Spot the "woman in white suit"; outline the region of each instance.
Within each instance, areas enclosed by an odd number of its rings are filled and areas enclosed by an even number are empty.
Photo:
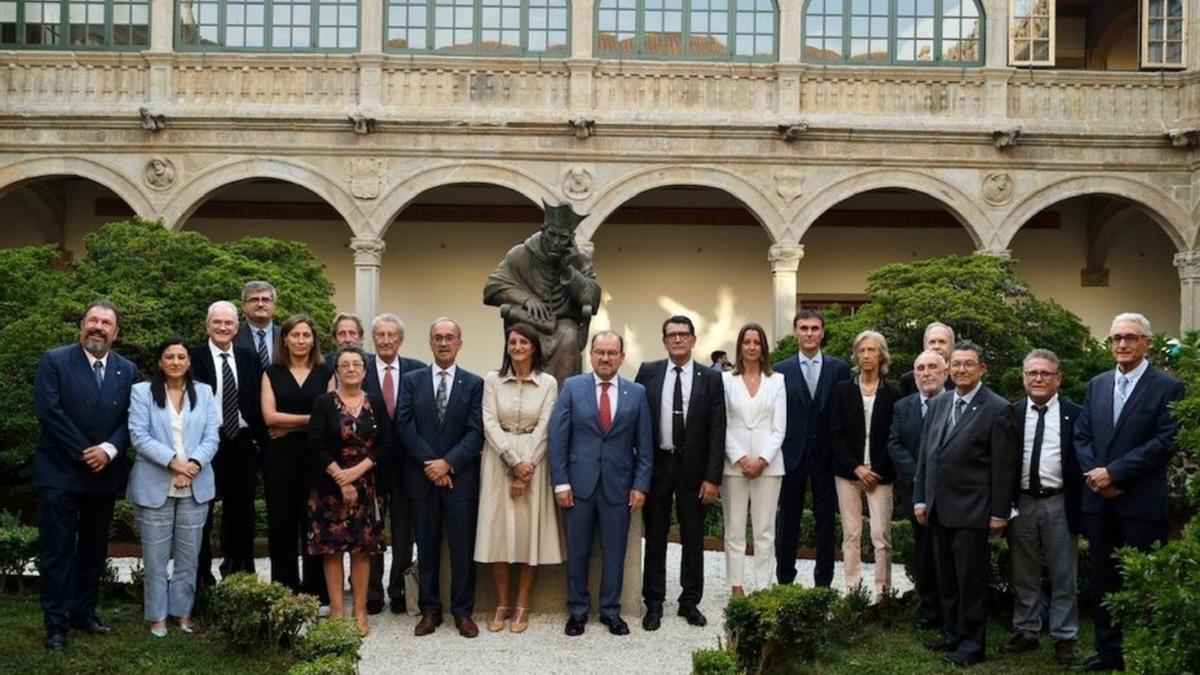
[[[209,386],[192,380],[188,349],[181,338],[170,338],[157,347],[158,368],[150,381],[136,384],[132,389],[128,419],[131,442],[136,455],[126,494],[133,503],[142,541],[144,565],[144,616],[156,638],[167,636],[167,615],[178,617],[180,629],[189,634],[194,631],[191,614],[194,599],[197,559],[209,502],[216,496],[211,460],[217,451],[222,414]],[[168,580],[167,561],[174,558],[174,572]]]
[[[724,512],[726,575],[734,596],[744,595],[746,585],[752,590],[765,587],[774,581],[774,536],[776,512],[784,471],[783,455],[781,450],[786,428],[786,394],[783,374],[772,372],[768,357],[765,329],[756,324],[748,324],[739,331],[735,366],[732,372],[723,373],[727,416],[724,477],[720,488]],[[751,521],[754,540],[754,558],[749,570],[745,568],[746,528],[748,515]]]

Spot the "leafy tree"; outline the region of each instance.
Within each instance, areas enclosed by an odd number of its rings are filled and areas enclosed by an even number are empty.
[[[930,321],[941,321],[953,327],[958,339],[969,339],[983,346],[989,370],[985,381],[1000,394],[1011,399],[1023,395],[1021,361],[1032,348],[1049,348],[1059,355],[1064,375],[1064,395],[1080,401],[1089,378],[1109,365],[1107,353],[1077,316],[1056,302],[1037,299],[1013,271],[1013,261],[982,255],[951,256],[910,263],[889,264],[869,274],[867,288],[869,301],[850,316],[833,307],[826,317],[826,351],[841,357],[848,357],[854,336],[865,329],[877,330],[887,338],[892,359],[890,378],[897,379],[908,370],[921,348],[924,328]],[[781,358],[796,352],[795,340],[789,336],[779,343],[772,357]]]
[[[49,348],[77,340],[79,320],[88,302],[99,297],[114,301],[121,312],[120,333],[115,348],[148,373],[152,367],[154,347],[167,336],[178,335],[197,343],[205,337],[203,325],[208,305],[221,298],[237,302],[244,281],[263,278],[276,286],[279,298],[277,314],[282,317],[298,312],[310,313],[319,326],[328,326],[333,317],[332,284],[305,244],[263,238],[250,238],[219,244],[196,232],[168,232],[159,223],[136,220],[112,223],[86,237],[84,257],[72,264],[53,246],[0,250],[0,439],[0,474],[10,480],[27,475],[38,428],[32,405],[32,381],[38,358]]]

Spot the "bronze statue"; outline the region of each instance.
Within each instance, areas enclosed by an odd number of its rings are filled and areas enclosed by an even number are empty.
[[[483,293],[484,304],[500,307],[505,329],[515,323],[527,323],[539,333],[546,371],[561,383],[566,377],[582,372],[581,354],[586,345],[591,317],[598,311],[601,294],[591,257],[577,248],[574,242],[575,230],[584,217],[574,212],[569,204],[551,206],[543,202],[545,217],[543,227],[509,251],[488,278]]]

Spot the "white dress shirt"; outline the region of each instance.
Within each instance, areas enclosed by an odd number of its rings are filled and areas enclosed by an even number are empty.
[[[166,403],[169,413],[175,458],[183,462],[188,462],[186,449],[184,445],[184,427],[186,420],[188,401],[186,395],[181,402],[181,408],[177,411],[168,395]],[[173,479],[168,491],[168,497],[180,498],[192,496],[192,486],[176,487]]]
[[[677,377],[674,363],[668,360],[666,364],[666,370],[660,403],[660,423],[661,445],[663,450],[675,451],[673,440],[673,399],[675,382]],[[691,359],[683,365],[681,373],[682,377],[681,383],[683,412],[685,419],[689,408],[691,391],[695,365]]]
[[[435,363],[431,365],[432,383],[436,404],[436,397],[441,378],[440,373],[444,372],[447,373],[446,378],[446,390],[447,402],[449,402],[450,396],[452,391],[457,370],[457,364],[452,364],[449,368],[443,369]]]
[[[1039,463],[1040,484],[1043,489],[1060,489],[1063,485],[1062,473],[1061,438],[1061,420],[1059,399],[1057,394],[1046,403],[1043,439]],[[1032,452],[1038,418],[1038,414],[1032,401],[1026,396],[1026,406],[1024,432],[1023,455],[1020,487],[1024,490],[1029,488]]]
[[[105,381],[113,374],[109,371],[107,362],[108,352],[101,358],[97,358],[81,346],[82,349],[88,361],[89,370],[91,370],[94,378],[95,363],[98,361],[102,364]],[[108,456],[110,461],[116,457],[117,453],[116,447],[106,441],[98,445],[105,451]]]
[[[870,449],[871,443],[871,431],[873,411],[877,395],[873,393],[869,395],[863,394],[862,399],[864,411],[865,433],[864,438],[863,461],[863,465],[870,467],[871,463]]]
[[[216,376],[214,388],[214,396],[218,409],[224,411],[223,404],[224,382],[222,354],[228,354],[228,360],[231,373],[232,372],[235,386],[239,385],[237,377],[237,366],[232,343],[230,343],[228,350],[221,350],[210,338],[208,342]],[[248,424],[244,418],[239,407],[238,414],[238,429],[248,428]]]
[[[385,379],[387,366],[392,368],[393,390],[393,400],[399,402],[400,370],[400,359],[397,354],[392,363],[387,363],[377,355],[375,359],[375,364],[382,395]],[[447,394],[452,385],[452,381],[447,383]],[[436,374],[435,377],[435,387],[434,391],[436,397]]]

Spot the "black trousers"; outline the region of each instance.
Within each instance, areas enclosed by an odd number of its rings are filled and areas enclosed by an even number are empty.
[[[939,626],[942,622],[941,600],[939,595],[933,533],[931,527],[919,524],[915,517],[910,516],[915,542],[915,589],[919,599],[918,618]]]
[[[1155,543],[1166,543],[1169,533],[1169,524],[1167,520],[1151,520],[1127,518],[1117,515],[1114,509],[1108,507],[1098,514],[1083,514],[1082,524],[1084,533],[1089,541],[1089,553],[1092,570],[1092,586],[1095,628],[1094,641],[1099,656],[1105,660],[1122,661],[1122,632],[1113,624],[1111,615],[1101,602],[1106,594],[1120,590],[1123,584],[1119,564],[1112,556],[1117,547],[1129,546],[1141,551],[1149,551]]]
[[[310,485],[308,468],[305,461],[307,434],[293,433],[281,439],[274,439],[268,445],[265,457],[265,491],[268,521],[269,551],[272,581],[277,581],[295,592],[307,593],[317,597],[326,605],[329,600],[323,569],[322,555],[303,555],[303,583],[298,557],[303,550],[303,542],[309,527],[307,507]]]
[[[219,569],[222,578],[237,572],[254,572],[254,542],[256,531],[254,499],[257,486],[260,462],[257,446],[249,429],[242,429],[234,438],[221,441],[213,465],[218,499],[222,502],[223,519],[220,540],[223,559]],[[211,535],[214,509],[210,507],[204,527],[198,561],[196,586],[198,590],[216,581],[212,571],[212,558]]]
[[[441,543],[444,532],[449,545],[451,576],[451,612],[454,617],[469,617],[473,612],[475,600],[475,567],[474,556],[478,503],[478,489],[470,490],[462,487],[448,488],[431,487],[422,499],[410,499],[417,535],[420,597],[419,606],[422,614],[442,614],[440,578]]]
[[[38,490],[39,568],[44,625],[47,634],[66,634],[71,621],[85,620],[95,614],[100,582],[105,567],[108,539],[116,495],[80,493],[61,489],[43,487]]]
[[[643,576],[643,596],[647,607],[661,609],[666,595],[666,552],[673,502],[679,524],[682,549],[680,576],[682,591],[678,599],[679,608],[697,608],[703,594],[703,580],[704,522],[707,509],[698,498],[699,486],[685,486],[682,474],[682,456],[677,453],[669,453],[659,450],[655,454],[650,492],[643,509],[645,548]]]
[[[989,563],[988,529],[949,528],[938,523],[936,506],[930,517],[933,538],[938,586],[942,609],[943,631],[957,639],[957,652],[980,659],[985,657]]]
[[[388,479],[390,483],[386,499],[390,522],[389,534],[390,538],[392,562],[386,592],[386,598],[399,607],[407,608],[403,575],[404,571],[411,566],[413,559],[414,532],[411,505],[404,488],[403,475],[398,472],[392,472]],[[371,564],[368,591],[368,604],[381,607],[385,597],[385,590],[383,582],[384,558],[387,553],[381,553],[371,557]]]
[[[832,582],[834,569],[834,514],[836,510],[836,497],[832,469],[827,462],[814,457],[806,457],[795,471],[788,470],[783,478],[776,521],[776,573],[779,584],[792,584],[797,576],[796,560],[806,488],[811,484],[812,494],[816,551],[816,563],[814,573],[814,585],[829,588]]]

